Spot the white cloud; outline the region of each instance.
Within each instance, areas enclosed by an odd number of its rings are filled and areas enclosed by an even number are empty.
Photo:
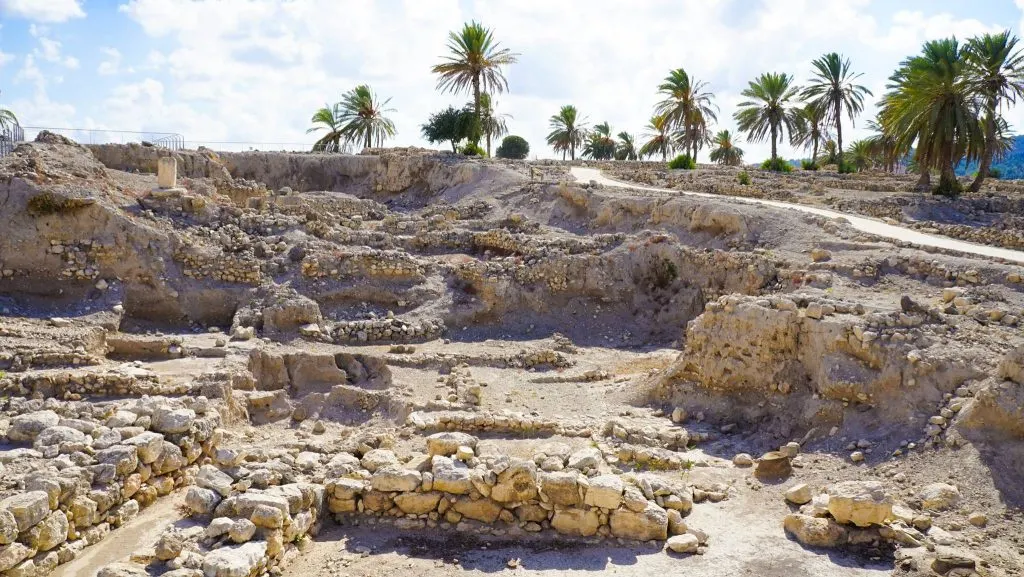
[[[1,51],[0,52],[0,67],[1,67],[8,63],[12,61],[16,58],[15,55]]]
[[[114,75],[121,72],[121,67],[122,55],[118,49],[109,47],[101,47],[100,52],[106,57],[100,64],[97,69],[98,74],[103,75]],[[131,72],[131,68],[125,71]]]
[[[33,24],[29,26],[29,33],[39,41],[39,47],[32,52],[40,59],[47,62],[60,64],[70,69],[77,69],[80,63],[76,57],[70,56],[66,57],[62,55],[62,43],[49,37],[48,38],[49,30],[46,26],[37,26]]]
[[[86,16],[80,0],[0,0],[0,13],[10,17],[22,18],[34,21],[60,23],[76,18],[81,18]]]
[[[746,82],[765,71],[786,71],[806,82],[812,58],[833,50],[848,55],[876,96],[868,100],[864,117],[870,117],[892,69],[926,40],[955,33],[960,37],[995,29],[980,10],[974,18],[901,10],[879,0],[652,0],[630,4],[608,0],[518,0],[514,3],[477,0],[393,0],[387,3],[358,0],[123,0],[118,9],[158,43],[134,47],[131,54],[104,47],[97,73],[107,75],[138,70],[149,78],[116,86],[97,110],[95,123],[112,129],[178,131],[189,139],[309,143],[314,139],[305,133],[312,111],[359,83],[369,83],[381,97],[390,97],[399,134],[393,145],[424,145],[418,127],[435,109],[468,101],[467,95],[438,94],[430,68],[444,55],[448,32],[474,17],[493,27],[501,44],[521,53],[520,62],[506,70],[512,92],[495,96],[500,112],[511,114],[510,130],[527,138],[537,156],[553,155],[544,143],[549,117],[563,104],[574,103],[592,124],[608,120],[614,129],[641,135],[657,99],[656,87],[672,67],[685,67],[691,74],[710,83],[721,109],[718,129],[736,130],[732,116]],[[60,44],[44,46],[45,28],[33,31],[40,40],[36,63],[50,56],[67,66]],[[768,156],[768,143],[741,143],[751,162]],[[843,128],[846,143],[865,134],[862,121]],[[783,145],[781,153],[794,157],[798,153]]]

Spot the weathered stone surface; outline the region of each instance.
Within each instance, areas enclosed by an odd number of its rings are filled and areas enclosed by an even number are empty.
[[[104,567],[97,573],[97,577],[149,577],[149,574],[143,566],[133,563],[114,563]]]
[[[97,461],[103,464],[114,465],[117,477],[124,477],[133,473],[138,468],[137,447],[130,445],[116,445],[98,452],[95,457]]]
[[[376,470],[370,480],[372,488],[377,491],[390,492],[408,492],[415,491],[419,485],[421,480],[421,475],[416,471],[402,468],[392,465],[388,465],[384,467]]]
[[[624,484],[619,476],[615,475],[602,475],[589,479],[589,486],[586,492],[584,503],[589,506],[605,508],[606,509],[617,509],[622,502],[622,496]]]
[[[584,497],[584,491],[579,482],[579,473],[574,470],[565,472],[543,473],[539,474],[540,484],[540,492],[542,499],[558,505],[569,506],[575,506],[583,503]]]
[[[344,500],[353,499],[365,490],[365,483],[360,480],[345,478],[334,479],[328,482],[327,487],[332,494],[334,498]]]
[[[959,491],[955,486],[945,483],[934,483],[924,487],[917,496],[921,501],[922,507],[926,509],[939,511],[947,509],[956,505],[961,500],[961,495]]]
[[[255,523],[248,519],[237,519],[231,526],[228,531],[229,538],[236,544],[246,543],[252,539],[256,533],[257,527]]]
[[[567,467],[583,471],[597,467],[599,463],[603,462],[603,457],[601,451],[594,447],[587,447],[571,454],[568,459]]]
[[[57,426],[60,421],[60,417],[53,411],[49,410],[45,410],[16,416],[12,419],[7,435],[10,440],[16,442],[33,442],[38,435],[48,428]]]
[[[273,529],[281,528],[284,523],[285,513],[279,508],[264,504],[260,504],[255,507],[249,518],[257,527]]]
[[[122,444],[136,447],[139,460],[146,464],[150,464],[156,461],[160,457],[164,442],[164,436],[158,433],[147,431],[122,441]]]
[[[11,496],[0,502],[0,508],[9,511],[15,518],[19,531],[26,531],[47,517],[50,511],[49,502],[49,495],[44,491],[31,491]]]
[[[891,515],[893,502],[891,497],[880,482],[872,481],[849,481],[835,484],[828,489],[829,498],[828,511],[838,523],[851,523],[860,527],[866,527],[875,524],[881,524]]]
[[[244,544],[227,546],[215,550],[206,555],[203,562],[203,570],[206,577],[252,577],[259,568],[263,566],[267,552],[267,543],[263,541],[252,541]]]
[[[189,431],[196,417],[195,411],[188,409],[170,409],[162,408],[154,412],[152,419],[152,430],[164,434],[176,434],[185,433]]]
[[[185,498],[186,505],[195,515],[208,515],[213,513],[221,500],[220,495],[215,491],[199,487],[193,486],[188,489]]]
[[[58,510],[51,513],[44,519],[29,530],[25,537],[26,543],[33,548],[42,551],[48,551],[67,541],[69,526],[69,522],[64,512]]]
[[[393,451],[382,449],[373,449],[365,454],[361,460],[362,467],[373,473],[386,466],[397,466],[401,464]]]
[[[162,561],[168,561],[177,557],[183,551],[183,540],[179,534],[173,531],[169,531],[161,535],[154,547],[154,554],[156,558]]]
[[[698,551],[700,542],[696,536],[691,534],[684,534],[671,537],[666,541],[666,548],[674,553],[685,554],[692,554]]]
[[[528,501],[537,498],[537,468],[534,462],[521,459],[511,459],[507,464],[507,468],[498,475],[497,482],[491,491],[490,497],[494,500],[501,503],[511,503]]]
[[[34,441],[34,446],[37,450],[47,446],[78,445],[84,445],[86,437],[85,434],[78,430],[70,427],[57,425],[49,427],[41,431],[36,437]]]
[[[436,508],[442,496],[440,492],[427,492],[425,493],[405,493],[398,495],[394,498],[394,502],[404,513],[418,515],[429,513]]]
[[[433,490],[458,495],[470,493],[473,487],[469,471],[464,465],[458,465],[448,457],[435,456],[432,460]]]
[[[846,542],[847,532],[845,528],[829,518],[823,518],[813,517],[801,514],[790,514],[784,520],[784,529],[803,545],[814,547],[825,547],[829,548],[840,546]]]
[[[805,483],[801,483],[788,488],[785,494],[785,499],[791,503],[798,505],[803,505],[811,501],[813,496],[809,485]]]
[[[466,518],[490,524],[496,521],[502,509],[500,505],[489,499],[485,499],[473,500],[466,497],[462,497],[457,500],[452,508]]]
[[[195,483],[200,487],[215,491],[225,498],[231,495],[231,487],[234,481],[230,476],[211,465],[203,465],[197,474]]]
[[[448,431],[433,434],[427,437],[426,443],[428,452],[431,456],[438,455],[448,457],[456,454],[460,446],[465,446],[475,449],[478,442],[478,438],[465,433]]]
[[[0,545],[6,545],[12,542],[17,538],[19,531],[17,521],[12,513],[5,509],[0,509]]]
[[[596,535],[600,525],[600,521],[596,510],[570,509],[562,509],[556,510],[551,522],[552,528],[563,534],[579,536],[591,536]]]
[[[27,546],[19,542],[14,542],[8,545],[0,546],[0,571],[5,571],[14,567],[34,554],[34,550]]]
[[[641,541],[656,540],[665,540],[668,535],[668,516],[665,510],[653,503],[649,503],[643,511],[637,512],[621,507],[613,512],[610,517],[610,528],[613,535],[617,537]]]

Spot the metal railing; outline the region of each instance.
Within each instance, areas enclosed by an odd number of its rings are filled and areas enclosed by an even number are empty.
[[[23,129],[20,125],[14,124],[0,132],[0,157],[3,157],[11,153],[18,144],[24,141],[24,133]]]
[[[44,130],[64,136],[80,144],[111,144],[148,143],[173,150],[179,150],[184,148],[184,137],[180,134],[174,133],[131,131],[96,129],[26,126],[23,127],[29,138],[34,138],[40,132]]]

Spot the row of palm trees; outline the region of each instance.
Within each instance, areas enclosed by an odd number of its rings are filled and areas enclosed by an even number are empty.
[[[503,47],[494,38],[492,30],[475,21],[464,24],[462,30],[449,32],[447,56],[442,57],[442,62],[432,67],[432,72],[438,75],[437,88],[443,92],[471,94],[473,114],[477,120],[476,138],[485,137],[487,155],[491,152],[492,140],[508,132],[503,117],[495,113],[490,95],[508,90],[508,83],[501,68],[517,61],[518,55]],[[365,83],[346,93],[338,104],[324,106],[314,114],[311,121],[314,125],[307,133],[326,129],[327,133],[314,144],[314,151],[339,152],[343,144],[352,143],[361,144],[366,147],[381,146],[385,138],[393,138],[396,133],[394,123],[384,115],[395,110],[386,108],[391,99],[381,101]]]
[[[926,42],[921,54],[905,59],[889,80],[876,120],[868,122],[875,134],[844,149],[843,120],[856,121],[872,91],[858,83],[862,75],[852,70],[850,60],[833,51],[812,61],[809,80],[800,87],[791,74],[770,72],[759,75],[741,93],[744,98],[732,116],[748,142],[770,142],[772,168],[782,163],[778,156],[778,145],[787,141],[810,152],[810,165],[816,166],[821,152],[842,171],[866,168],[897,169],[910,156],[912,168],[920,171],[922,184],[928,184],[931,169],[940,172],[940,191],[956,189],[955,166],[962,162],[979,162],[978,176],[971,188],[975,191],[989,172],[993,161],[1009,144],[1009,128],[1001,112],[1024,94],[1024,57],[1017,47],[1018,39],[1008,32],[987,34],[960,43],[954,38]],[[739,165],[743,154],[729,130],[712,131],[720,113],[708,84],[679,68],[671,71],[657,89],[661,100],[656,104],[641,145],[628,131],[615,134],[606,121],[591,128],[575,106],[566,105],[550,118],[547,142],[558,153],[575,160],[577,151],[596,159],[655,157],[681,152],[694,159],[705,146],[711,147],[712,161]],[[519,55],[497,43],[492,30],[474,21],[449,34],[448,55],[431,69],[438,77],[439,91],[470,94],[473,113],[490,152],[492,139],[508,132],[501,115],[495,113],[491,95],[509,89],[503,68],[516,62]],[[394,124],[386,117],[388,100],[380,101],[369,87],[362,84],[344,95],[340,103],[318,110],[311,131],[327,128],[327,134],[316,143],[316,150],[338,150],[345,141],[376,147],[395,134]],[[848,164],[845,154],[856,161]]]

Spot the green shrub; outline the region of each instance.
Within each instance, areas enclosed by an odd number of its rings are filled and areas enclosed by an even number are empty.
[[[844,160],[842,164],[837,166],[837,169],[840,174],[852,174],[858,172],[857,166],[853,164]]]
[[[27,211],[29,215],[36,217],[60,213],[67,213],[92,204],[93,199],[72,198],[60,197],[48,192],[43,192],[31,198],[27,203]]]
[[[738,184],[746,186],[751,184],[751,180],[749,174],[744,170],[738,174],[737,178]]]
[[[529,153],[530,148],[528,142],[522,137],[514,135],[509,135],[504,138],[496,151],[497,158],[516,159],[526,159]]]
[[[805,160],[807,159],[801,161],[801,166],[803,170],[808,171],[815,171],[819,170],[818,164],[811,160]]]
[[[461,153],[467,156],[479,156],[486,157],[486,151],[482,148],[476,143],[471,141],[469,142],[462,148]]]
[[[793,167],[789,162],[781,158],[775,157],[777,158],[765,160],[760,167],[764,170],[768,170],[776,172],[783,172],[787,173],[792,172]]]
[[[991,167],[989,171],[989,177],[997,180],[1001,179],[1002,175],[1001,171],[999,169],[995,167]]]
[[[696,168],[696,161],[687,155],[678,155],[668,163],[668,169],[676,169],[691,170]]]

